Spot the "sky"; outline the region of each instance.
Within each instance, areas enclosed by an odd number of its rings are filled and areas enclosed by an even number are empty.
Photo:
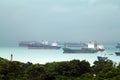
[[[26,41],[39,41],[43,40],[54,41],[104,41],[108,42],[117,41],[115,42],[120,41],[120,0],[0,0],[0,44],[5,43],[13,42]]]

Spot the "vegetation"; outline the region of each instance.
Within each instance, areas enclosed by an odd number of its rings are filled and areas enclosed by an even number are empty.
[[[29,62],[25,63],[23,63],[16,61],[9,61],[5,59],[1,58],[0,59],[0,80],[120,80],[120,64],[116,65],[116,63],[115,63],[110,60],[102,61],[104,60],[97,61],[96,60],[92,66],[90,66],[89,62],[88,62],[84,60],[83,61],[77,60],[65,61],[61,62],[57,62],[47,63],[43,65],[44,64],[33,64]]]

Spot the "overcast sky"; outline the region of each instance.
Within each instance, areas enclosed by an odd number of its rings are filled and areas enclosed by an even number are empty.
[[[92,40],[101,41],[119,41],[120,39],[120,0],[0,0],[0,43],[26,41],[36,40],[36,41],[41,40],[56,41],[54,40],[61,41],[88,41]]]

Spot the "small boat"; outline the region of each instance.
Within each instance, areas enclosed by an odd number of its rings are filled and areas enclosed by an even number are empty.
[[[104,60],[108,59],[108,57],[102,56],[97,56],[98,60]]]
[[[118,56],[120,56],[120,43],[117,43],[116,48],[118,48],[118,51],[114,53]]]
[[[96,59],[100,60],[104,60],[108,59],[108,58],[104,52],[101,52],[101,55],[96,57],[98,58]]]
[[[120,48],[120,43],[117,43],[116,48]]]
[[[120,52],[116,52],[114,53],[118,56],[120,56]]]

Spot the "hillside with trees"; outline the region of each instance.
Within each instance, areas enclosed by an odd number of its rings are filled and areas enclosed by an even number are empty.
[[[120,80],[120,64],[117,64],[110,60],[102,61],[104,60],[97,61],[96,60],[92,66],[91,66],[89,62],[84,60],[81,61],[79,60],[64,61],[60,62],[54,62],[43,64],[34,64],[29,62],[25,63],[24,63],[17,61],[10,61],[6,59],[0,58],[0,80]]]

